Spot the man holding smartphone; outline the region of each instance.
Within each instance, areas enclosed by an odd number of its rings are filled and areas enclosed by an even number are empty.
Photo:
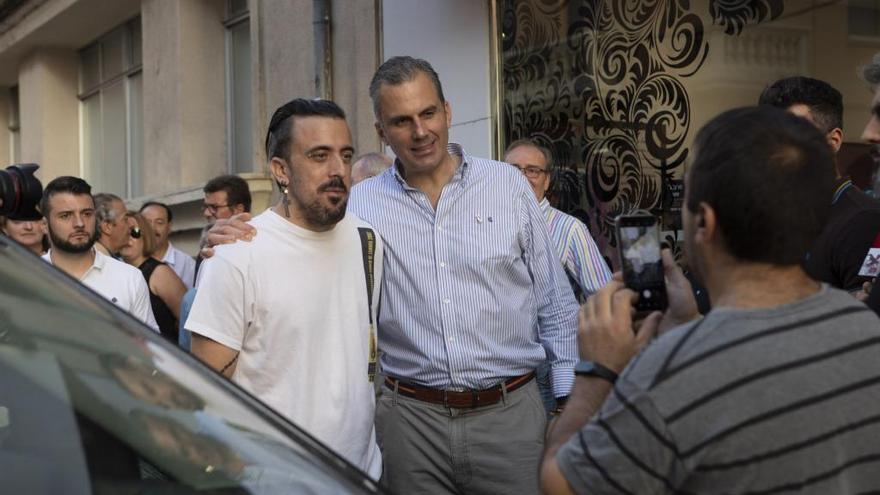
[[[696,136],[694,164],[688,172],[683,220],[688,259],[711,296],[713,310],[700,320],[690,288],[666,250],[664,258],[670,307],[664,312],[654,312],[638,326],[632,322],[632,307],[637,295],[616,279],[588,300],[581,312],[575,386],[565,411],[549,433],[542,469],[542,489],[547,493],[768,493],[793,489],[805,493],[863,493],[880,487],[876,463],[880,450],[875,440],[880,434],[880,402],[872,399],[880,392],[880,321],[870,310],[844,292],[811,279],[800,262],[827,219],[833,184],[832,156],[823,136],[809,123],[777,108],[765,107],[730,110],[709,122]]]

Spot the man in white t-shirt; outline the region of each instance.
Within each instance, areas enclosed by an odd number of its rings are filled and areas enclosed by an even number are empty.
[[[382,269],[382,244],[371,228],[352,214],[346,214],[353,149],[344,113],[333,101],[296,99],[277,109],[270,122],[266,146],[272,173],[283,194],[280,202],[250,222],[260,232],[252,241],[220,246],[213,257],[203,264],[197,295],[185,326],[193,334],[192,353],[311,433],[375,479],[381,474],[382,467],[373,424],[376,341],[374,328]]]
[[[89,184],[80,178],[64,176],[52,180],[44,190],[40,206],[45,221],[44,226],[52,247],[43,259],[75,278],[158,332],[158,328],[150,305],[149,290],[142,274],[138,269],[103,254],[94,247],[98,234],[95,205]]]

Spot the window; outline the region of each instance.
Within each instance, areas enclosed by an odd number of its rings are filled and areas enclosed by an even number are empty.
[[[80,51],[80,85],[83,175],[91,184],[96,192],[109,192],[128,197],[137,196],[143,193],[141,174],[143,147],[141,28],[140,19],[136,18],[117,28]]]
[[[246,0],[229,0],[227,4],[227,15],[224,24],[226,28],[227,113],[227,127],[229,147],[229,170],[233,173],[253,171],[252,107],[251,94],[251,51],[249,14]]]
[[[9,90],[9,121],[8,126],[9,132],[10,146],[9,163],[20,163],[21,159],[21,143],[20,120],[20,105],[19,100],[18,87],[16,86]]]
[[[868,37],[876,38],[880,37],[880,0],[850,0],[847,6],[848,28],[849,35],[853,36]]]

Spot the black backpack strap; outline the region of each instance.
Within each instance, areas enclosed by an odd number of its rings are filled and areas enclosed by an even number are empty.
[[[372,229],[364,227],[358,227],[361,243],[368,302],[369,334],[368,377],[370,383],[374,381],[377,368],[377,343],[373,313],[373,299],[375,284],[375,276],[374,267],[375,261],[376,239],[375,233]]]

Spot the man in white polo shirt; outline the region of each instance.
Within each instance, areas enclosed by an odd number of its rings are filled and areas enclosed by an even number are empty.
[[[78,280],[158,332],[158,328],[151,308],[148,288],[141,272],[137,269],[101,253],[94,248],[97,237],[97,222],[94,202],[89,184],[78,177],[62,176],[51,181],[44,190],[39,209],[44,217],[44,225],[52,248],[42,258]]]

